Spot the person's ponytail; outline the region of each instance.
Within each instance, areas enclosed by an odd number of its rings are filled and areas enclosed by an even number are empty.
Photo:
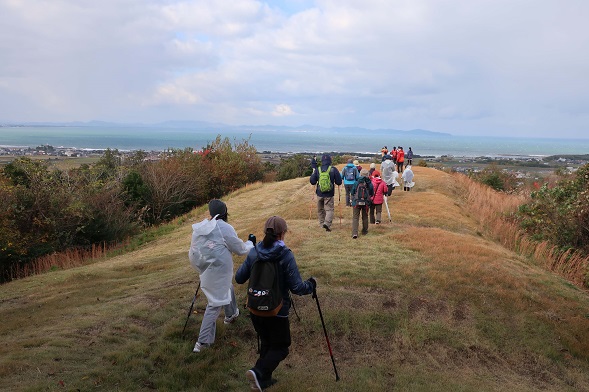
[[[271,248],[274,243],[277,240],[277,236],[272,228],[267,228],[269,229],[266,229],[265,235],[263,239],[263,247],[266,248]]]

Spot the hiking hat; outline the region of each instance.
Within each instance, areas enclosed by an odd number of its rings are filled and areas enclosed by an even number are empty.
[[[378,170],[374,170],[376,171],[373,171],[373,176],[376,177],[380,177],[381,174],[380,173]]]
[[[370,164],[370,168],[376,168],[376,164],[374,162]]]
[[[369,175],[369,171],[366,169],[362,169],[360,173],[360,176],[367,177]]]
[[[227,207],[225,203],[218,199],[214,199],[209,202],[209,212],[212,217],[219,215],[219,218],[223,218],[227,216],[228,214]]]
[[[359,165],[359,161],[358,160],[354,160],[353,163],[356,167],[357,166]]]
[[[267,232],[268,229],[272,229],[275,234],[278,234],[283,233],[287,231],[287,225],[286,221],[282,218],[278,216],[271,216],[266,222],[264,226],[264,232]]]

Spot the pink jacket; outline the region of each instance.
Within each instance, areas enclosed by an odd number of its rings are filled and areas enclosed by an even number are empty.
[[[373,204],[383,204],[384,200],[384,196],[388,189],[386,183],[379,177],[375,177],[371,179],[374,189],[374,196],[372,200]]]

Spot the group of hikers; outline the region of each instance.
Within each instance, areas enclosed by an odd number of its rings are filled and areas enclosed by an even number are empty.
[[[395,188],[400,186],[398,180],[400,171],[404,191],[410,191],[414,185],[414,175],[411,164],[413,153],[410,146],[407,156],[407,166],[404,168],[405,155],[402,147],[394,148],[395,159],[384,146],[382,150],[382,159],[379,172],[376,167],[376,163],[371,163],[369,169],[362,168],[357,160],[350,159],[340,172],[332,163],[332,157],[328,154],[323,154],[319,164],[314,156],[311,162],[313,171],[310,177],[310,183],[316,186],[317,206],[317,213],[320,226],[330,233],[333,221],[335,206],[335,185],[339,186],[343,184],[345,191],[345,206],[353,207],[352,222],[352,238],[357,239],[360,217],[362,218],[362,234],[367,235],[369,223],[378,224],[382,223],[382,208],[384,203],[390,220],[390,212],[387,199],[392,193]]]
[[[288,356],[291,343],[289,312],[292,303],[290,294],[303,295],[313,294],[323,321],[316,292],[317,283],[313,276],[306,280],[302,279],[293,253],[284,242],[288,229],[286,221],[278,216],[269,216],[264,225],[264,239],[258,243],[255,234],[250,234],[245,242],[239,238],[234,228],[228,222],[229,213],[226,204],[217,198],[207,203],[210,217],[192,225],[193,231],[188,255],[190,263],[199,274],[200,282],[193,301],[193,306],[200,288],[205,295],[207,303],[193,352],[198,353],[210,348],[216,340],[216,321],[223,309],[225,325],[233,324],[240,315],[232,282],[234,277],[236,284],[248,284],[246,304],[253,327],[259,338],[258,358],[254,366],[244,372],[252,391],[261,392],[278,381],[272,377],[275,369]],[[310,178],[311,184],[316,185],[317,209],[320,226],[329,232],[333,221],[335,185],[344,185],[346,206],[353,207],[352,237],[357,239],[360,214],[362,218],[362,234],[367,234],[369,215],[371,224],[381,224],[383,201],[388,210],[387,198],[398,185],[399,170],[402,174],[404,190],[408,191],[414,186],[411,165],[412,153],[407,155],[407,167],[403,168],[404,152],[400,147],[392,150],[396,151],[395,158],[384,150],[379,172],[373,162],[368,170],[363,168],[351,158],[341,171],[332,165],[330,154],[324,154],[319,164],[314,157],[312,161],[313,172]],[[245,259],[234,275],[232,254],[246,255]],[[328,344],[337,380],[339,378],[328,339]],[[193,312],[191,306],[188,316]]]

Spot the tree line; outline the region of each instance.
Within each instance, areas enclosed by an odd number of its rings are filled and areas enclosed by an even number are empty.
[[[48,167],[47,162],[21,157],[4,166],[0,171],[0,272],[0,283],[12,280],[13,270],[42,256],[74,248],[89,248],[97,244],[112,244],[122,241],[148,227],[171,220],[214,198],[219,198],[247,184],[262,180],[267,169],[262,163],[255,148],[246,140],[232,144],[228,139],[218,137],[200,152],[190,149],[165,151],[158,160],[146,160],[146,152],[138,151],[126,157],[117,150],[107,150],[97,163],[92,165],[84,164],[79,167],[66,170]]]

